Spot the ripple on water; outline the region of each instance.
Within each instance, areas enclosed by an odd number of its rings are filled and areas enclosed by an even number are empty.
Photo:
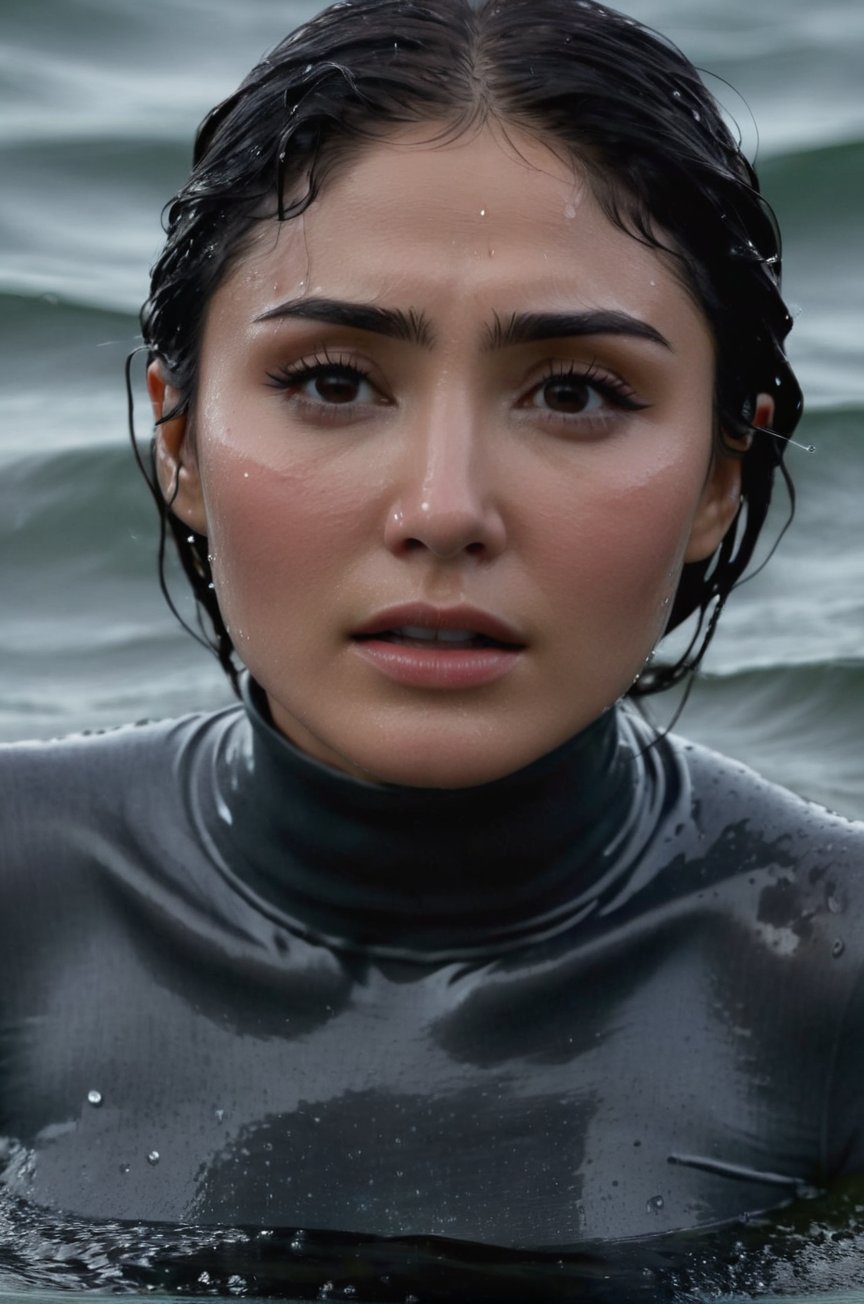
[[[856,1289],[864,1278],[864,1179],[838,1184],[831,1194],[796,1201],[769,1219],[754,1217],[730,1227],[661,1236],[637,1242],[592,1244],[551,1252],[509,1250],[434,1237],[379,1238],[296,1228],[199,1227],[86,1220],[37,1208],[11,1193],[0,1177],[0,1299],[45,1304],[59,1293],[78,1290],[152,1298],[153,1293],[293,1300],[340,1299],[381,1304],[451,1304],[458,1299],[477,1304],[573,1303],[627,1304],[691,1304],[696,1299],[772,1294],[804,1298],[817,1292]],[[11,1174],[32,1163],[32,1156],[18,1143],[0,1138],[0,1172]]]

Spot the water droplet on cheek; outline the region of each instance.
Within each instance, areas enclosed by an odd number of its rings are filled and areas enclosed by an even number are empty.
[[[87,1100],[90,1105],[94,1107],[100,1107],[103,1103],[103,1094],[99,1091],[94,1089],[87,1092]]]
[[[157,1165],[160,1160],[160,1153],[156,1150],[152,1150],[147,1155],[147,1163],[153,1166]]]
[[[665,1202],[662,1195],[657,1195],[650,1198],[646,1203],[646,1208],[649,1213],[658,1214],[663,1210]]]

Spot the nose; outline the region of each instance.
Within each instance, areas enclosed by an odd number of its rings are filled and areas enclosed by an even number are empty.
[[[400,556],[424,551],[444,561],[467,556],[490,560],[504,549],[507,537],[494,486],[492,472],[478,420],[466,412],[456,413],[451,405],[443,403],[441,411],[432,415],[423,429],[414,428],[407,434],[404,467],[385,527],[385,543],[392,552]]]

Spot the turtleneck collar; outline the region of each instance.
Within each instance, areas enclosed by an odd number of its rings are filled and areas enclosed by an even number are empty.
[[[247,676],[242,687],[246,714],[220,735],[210,793],[198,792],[223,873],[265,913],[306,936],[379,955],[424,959],[495,954],[558,932],[594,911],[602,899],[617,891],[643,846],[663,799],[663,784],[653,753],[645,754],[628,718],[613,708],[568,742],[520,771],[490,783],[466,789],[422,789],[365,782],[330,768],[298,751],[271,723],[264,692]]]

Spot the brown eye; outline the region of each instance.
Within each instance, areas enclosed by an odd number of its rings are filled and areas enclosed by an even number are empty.
[[[599,406],[599,397],[595,387],[582,378],[575,376],[550,377],[541,387],[539,392],[544,404],[549,410],[563,414],[579,414]]]
[[[381,401],[381,396],[366,375],[359,369],[344,363],[317,362],[311,365],[301,365],[295,368],[284,368],[277,372],[268,372],[268,382],[275,388],[284,392],[287,396],[321,408],[346,408],[376,404]]]
[[[308,383],[315,397],[331,405],[345,405],[358,401],[359,391],[363,382],[359,375],[337,370],[323,372]]]

